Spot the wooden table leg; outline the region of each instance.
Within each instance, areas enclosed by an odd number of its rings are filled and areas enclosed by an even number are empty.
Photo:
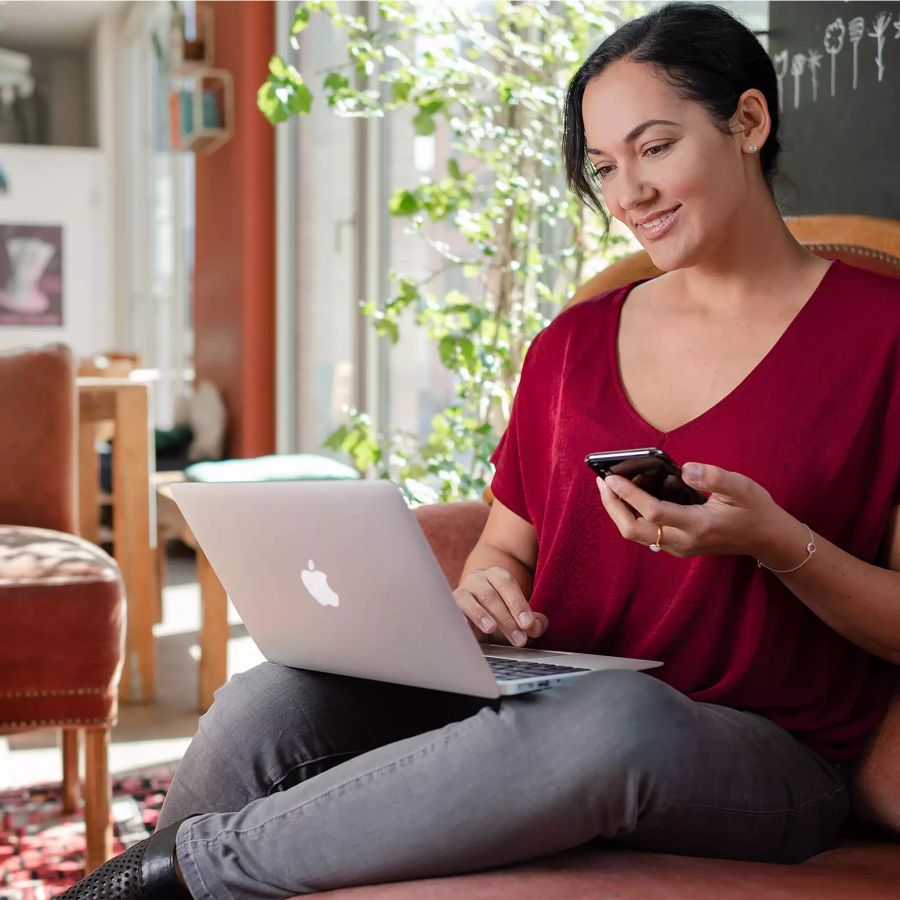
[[[72,728],[62,729],[63,779],[63,812],[70,813],[77,811],[81,798],[81,786],[79,770],[79,742],[80,730]]]
[[[206,710],[212,705],[214,692],[227,681],[227,654],[229,631],[227,617],[227,595],[203,551],[198,547],[196,551],[198,580],[201,594],[202,616],[200,635],[199,694],[199,705],[201,712]]]
[[[78,463],[79,530],[82,537],[94,543],[98,543],[99,533],[99,515],[98,496],[100,488],[99,482],[98,461],[95,441],[97,429],[96,423],[82,420],[79,424]]]
[[[150,536],[150,461],[153,455],[149,432],[148,407],[149,388],[139,391],[117,391],[115,429],[113,448],[114,508],[114,554],[120,566],[127,595],[127,627],[126,658],[121,687],[127,695],[133,681],[133,667],[136,663],[140,684],[140,698],[146,702],[155,698],[155,648],[152,629],[156,599],[154,554]]]
[[[155,564],[154,621],[157,625],[163,622],[164,615],[163,592],[166,581],[167,563],[165,538],[158,527],[157,532],[157,543],[155,555]]]
[[[86,874],[92,871],[112,856],[112,828],[110,819],[111,785],[108,757],[110,732],[108,728],[86,730],[85,824],[86,828]]]

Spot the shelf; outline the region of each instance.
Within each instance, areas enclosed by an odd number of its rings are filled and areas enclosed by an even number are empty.
[[[228,70],[205,67],[196,67],[187,71],[173,72],[171,77],[170,112],[171,141],[174,149],[198,153],[212,153],[233,137],[233,78]]]

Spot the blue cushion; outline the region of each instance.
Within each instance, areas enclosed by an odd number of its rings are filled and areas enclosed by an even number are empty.
[[[313,454],[281,454],[248,459],[238,459],[195,463],[185,469],[185,475],[188,481],[221,483],[228,482],[256,482],[359,479],[359,474],[355,469],[330,458]]]

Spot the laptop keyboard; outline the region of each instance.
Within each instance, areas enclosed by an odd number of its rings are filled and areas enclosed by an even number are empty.
[[[583,667],[575,667],[539,662],[527,662],[500,657],[484,656],[493,674],[498,681],[511,681],[528,677],[553,676],[573,672],[591,671]]]

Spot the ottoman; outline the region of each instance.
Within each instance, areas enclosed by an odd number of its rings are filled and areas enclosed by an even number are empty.
[[[108,764],[109,733],[117,717],[117,690],[124,654],[123,594],[119,570],[114,560],[96,546],[69,533],[35,527],[0,525],[0,734],[43,729],[63,729],[65,807],[73,812],[79,802],[78,749],[79,734],[86,736],[85,812],[88,871],[111,856],[110,783]]]

